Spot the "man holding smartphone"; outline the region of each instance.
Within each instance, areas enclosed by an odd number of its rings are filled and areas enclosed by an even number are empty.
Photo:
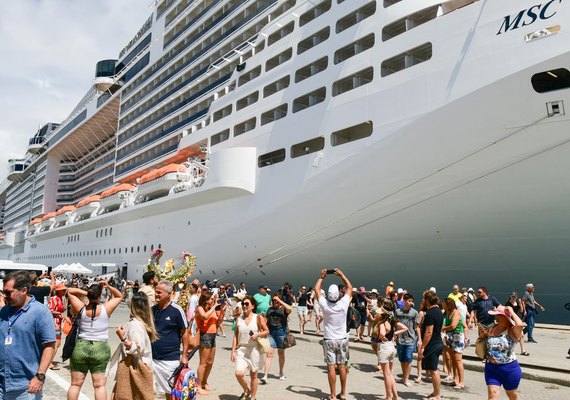
[[[336,268],[332,270],[323,269],[314,287],[315,292],[315,296],[321,309],[323,317],[323,331],[324,335],[323,346],[324,356],[327,367],[327,371],[331,400],[336,398],[336,369],[338,367],[341,384],[341,388],[340,399],[346,399],[346,385],[347,375],[346,364],[349,358],[348,334],[346,327],[346,316],[350,304],[353,291],[351,283],[340,269]],[[341,298],[339,288],[335,283],[330,285],[327,292],[327,297],[321,295],[321,289],[323,281],[327,275],[333,274],[341,278],[346,288],[345,293]]]

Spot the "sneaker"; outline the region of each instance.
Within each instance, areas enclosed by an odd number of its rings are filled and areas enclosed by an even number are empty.
[[[527,343],[539,343],[533,339],[529,339],[528,341],[527,339]]]
[[[279,380],[285,380],[286,378],[286,376],[284,375],[280,375],[279,378]]]
[[[261,378],[260,379],[260,383],[263,385],[267,384],[267,378],[265,377]]]

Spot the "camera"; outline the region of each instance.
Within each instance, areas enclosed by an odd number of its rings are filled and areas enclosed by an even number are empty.
[[[333,269],[327,269],[326,273],[328,274],[326,275],[330,275],[335,274],[335,270]]]

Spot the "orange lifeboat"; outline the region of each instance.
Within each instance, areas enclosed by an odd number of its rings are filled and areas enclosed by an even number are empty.
[[[56,216],[57,214],[58,216],[65,213],[66,212],[75,211],[77,207],[70,205],[63,207],[56,212]]]
[[[53,212],[49,213],[45,215],[41,218],[41,221],[45,221],[56,216],[56,212]]]
[[[171,164],[152,171],[142,176],[139,180],[140,184],[146,183],[159,178],[169,173],[176,172],[180,169],[181,171],[185,171],[186,167],[182,166],[181,168],[180,164]]]
[[[31,220],[28,225],[34,225],[38,223],[42,222],[42,218],[34,218],[36,219]]]
[[[101,196],[99,195],[92,195],[94,196],[90,196],[78,202],[76,205],[77,208],[87,205],[93,202],[97,202],[100,200]]]
[[[130,184],[120,184],[112,187],[102,192],[101,196],[100,197],[101,199],[109,197],[113,195],[122,191],[128,191],[132,190],[135,186]]]

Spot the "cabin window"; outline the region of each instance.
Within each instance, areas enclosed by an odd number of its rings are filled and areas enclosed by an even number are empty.
[[[390,7],[391,6],[403,0],[384,0],[384,8]]]
[[[256,91],[240,99],[236,102],[236,111],[240,110],[257,102],[259,98],[259,93],[260,92]]]
[[[328,65],[328,57],[325,56],[315,61],[310,64],[303,67],[296,71],[295,76],[295,82],[298,83],[327,69]]]
[[[269,59],[266,63],[265,69],[267,71],[265,72],[269,71],[291,59],[292,55],[292,48],[288,48],[288,49],[277,55]]]
[[[413,49],[412,49],[384,61],[381,66],[381,76],[385,77],[402,70],[424,62],[430,60],[432,56],[432,43],[426,43]]]
[[[324,0],[300,16],[299,21],[299,26],[303,26],[308,23],[330,10],[331,6],[331,0]]]
[[[231,104],[221,109],[214,112],[213,115],[213,121],[215,122],[220,120],[231,114],[232,112],[233,105]]]
[[[363,123],[340,130],[336,131],[331,134],[331,145],[336,146],[344,144],[365,138],[371,136],[373,129],[373,125],[372,121],[368,121]]]
[[[325,86],[297,98],[293,102],[293,113],[301,111],[307,108],[311,107],[324,101],[326,97],[326,90]]]
[[[269,153],[267,153],[258,157],[258,167],[260,168],[264,167],[284,161],[286,156],[284,147],[283,148]]]
[[[238,85],[241,86],[254,79],[261,75],[261,66],[258,66],[240,76],[238,80]]]
[[[292,20],[291,22],[282,27],[268,36],[267,44],[269,46],[275,43],[288,35],[293,32],[294,28],[294,23]]]
[[[375,43],[375,37],[374,33],[372,33],[356,41],[351,43],[336,51],[334,57],[334,63],[338,64],[352,57],[369,49],[373,47]]]
[[[271,95],[280,91],[288,87],[290,83],[290,77],[291,76],[287,75],[283,77],[274,82],[270,83],[269,85],[265,86],[263,90],[263,94],[264,98],[271,96]]]
[[[410,30],[438,17],[437,16],[439,5],[436,5],[409,15],[385,26],[382,30],[382,40],[386,41],[405,32]]]
[[[535,91],[539,93],[545,93],[558,90],[566,89],[570,87],[570,71],[564,68],[560,68],[538,73],[532,76],[531,83]]]
[[[318,137],[313,139],[296,144],[291,147],[291,158],[295,158],[307,155],[322,150],[324,147],[325,141],[324,137]]]
[[[330,27],[327,26],[323,29],[308,37],[299,42],[297,49],[297,54],[301,54],[316,46],[321,43],[325,41],[329,38],[330,34]]]
[[[242,134],[252,130],[255,129],[256,123],[256,117],[254,117],[234,126],[234,136],[238,136]]]
[[[261,115],[261,125],[264,125],[278,120],[285,117],[287,114],[288,110],[288,106],[287,104],[283,104],[271,110],[267,111]]]
[[[216,134],[212,136],[211,137],[211,144],[212,146],[220,143],[229,139],[230,132],[229,129],[225,129],[225,130]]]
[[[362,7],[354,11],[342,18],[337,21],[336,28],[336,33],[339,33],[359,23],[365,19],[373,15],[376,11],[376,1],[368,2],[368,3]]]
[[[347,92],[372,82],[373,78],[373,69],[374,68],[370,67],[355,73],[333,83],[333,97]]]

